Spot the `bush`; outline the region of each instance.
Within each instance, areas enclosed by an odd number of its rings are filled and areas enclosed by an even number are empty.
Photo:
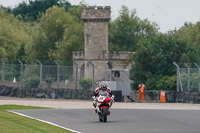
[[[34,75],[35,76],[33,76],[29,78],[25,81],[26,83],[26,87],[30,88],[34,88],[38,87],[38,86],[40,82],[40,81],[39,77]]]
[[[84,90],[87,90],[91,88],[92,84],[92,79],[88,78],[82,78],[79,82],[79,83]]]
[[[156,84],[156,88],[160,89],[158,90],[163,90],[176,91],[176,75],[172,76],[165,76],[161,78],[158,80],[157,80]]]
[[[50,87],[54,79],[55,78],[50,77],[52,76],[47,76],[45,79],[46,84],[47,82],[48,87]]]

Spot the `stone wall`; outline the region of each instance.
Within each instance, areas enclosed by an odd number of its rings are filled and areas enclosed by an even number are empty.
[[[100,81],[105,80],[105,70],[108,69],[107,60],[92,60],[91,62],[94,64],[95,68],[94,72],[96,73],[94,73],[95,77],[94,76],[95,80],[96,81]],[[92,66],[90,65],[88,65],[88,61],[85,61],[85,67],[86,65],[85,70],[85,76],[88,77],[92,78],[93,74]]]
[[[89,22],[84,24],[84,35],[85,45],[84,49],[85,53],[85,59],[108,59],[108,22],[100,22],[96,21],[98,22]]]

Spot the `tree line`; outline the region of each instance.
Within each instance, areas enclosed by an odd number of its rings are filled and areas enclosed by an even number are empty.
[[[72,51],[83,51],[84,43],[84,32],[83,23],[81,20],[81,9],[84,4],[82,4],[76,6],[72,5],[66,0],[34,0],[36,1],[29,0],[29,3],[23,2],[14,8],[5,7],[1,6],[0,9],[0,58],[7,62],[16,63],[17,58],[21,60],[25,63],[34,63],[37,58],[44,64],[52,64],[55,60],[59,62],[59,64],[66,65],[72,65]],[[109,22],[109,51],[128,51],[135,52],[132,59],[132,63],[133,63],[130,74],[130,78],[134,81],[133,88],[136,88],[137,84],[142,81],[146,84],[148,89],[155,89],[176,90],[176,69],[172,62],[183,63],[200,63],[200,21],[195,24],[186,22],[180,29],[176,29],[163,33],[159,33],[159,27],[156,23],[151,22],[147,19],[142,19],[137,16],[136,10],[129,10],[126,6],[122,6],[117,18]]]

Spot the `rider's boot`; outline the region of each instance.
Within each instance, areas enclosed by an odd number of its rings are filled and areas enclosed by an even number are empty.
[[[95,109],[94,110],[95,113],[97,113],[97,111],[96,106],[97,106],[95,101],[93,101],[93,105]]]
[[[95,107],[94,112],[97,113],[97,109]]]

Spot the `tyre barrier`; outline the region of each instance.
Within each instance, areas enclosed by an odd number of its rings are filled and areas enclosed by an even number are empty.
[[[0,86],[0,96],[21,97],[19,98],[43,98],[60,99],[75,99],[88,100],[92,100],[92,96],[94,95],[94,92],[92,91],[80,89],[65,89],[61,88],[59,89],[49,88],[45,89],[35,88],[17,88],[5,86]],[[115,96],[115,99],[113,99],[117,102],[122,102],[122,92],[120,91],[112,91]]]

